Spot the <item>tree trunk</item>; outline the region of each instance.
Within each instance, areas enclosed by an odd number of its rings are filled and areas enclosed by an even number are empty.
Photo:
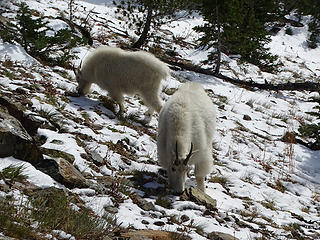
[[[139,38],[132,46],[132,48],[141,48],[142,45],[146,42],[150,28],[152,19],[152,7],[150,3],[147,8],[147,15],[146,20],[142,33]]]
[[[308,81],[295,83],[290,82],[277,84],[265,83],[259,83],[252,81],[245,81],[238,79],[231,78],[223,75],[219,73],[218,74],[213,71],[209,69],[205,69],[198,66],[177,61],[173,61],[167,58],[160,58],[161,60],[169,64],[169,65],[176,66],[183,69],[203,74],[210,75],[216,77],[225,81],[239,86],[245,88],[249,89],[254,90],[254,88],[265,90],[270,90],[279,91],[283,90],[292,91],[303,91],[318,92],[320,95],[320,83],[316,82],[312,82]]]
[[[220,73],[221,59],[221,44],[222,46],[221,41],[221,27],[219,19],[219,11],[218,7],[217,0],[216,1],[216,8],[217,24],[217,31],[218,36],[217,43],[217,57],[215,69],[215,74],[219,74]]]

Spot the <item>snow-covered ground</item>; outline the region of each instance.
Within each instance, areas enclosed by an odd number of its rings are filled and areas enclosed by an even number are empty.
[[[171,210],[156,205],[156,211],[145,212],[128,197],[121,205],[116,216],[122,227],[132,227],[138,229],[154,229],[177,231],[181,224],[154,225],[156,221],[168,222],[171,216],[187,215],[190,219],[183,225],[193,222],[207,233],[215,231],[228,233],[242,240],[260,238],[263,231],[269,232],[270,239],[286,239],[289,233],[284,227],[294,223],[299,224],[305,236],[320,236],[320,152],[310,150],[302,145],[284,142],[280,139],[288,132],[297,132],[301,123],[315,123],[317,119],[305,113],[311,111],[316,104],[308,101],[316,93],[300,92],[288,92],[250,91],[223,81],[217,78],[188,71],[172,71],[172,76],[164,81],[161,96],[164,101],[171,97],[167,94],[171,88],[178,88],[181,83],[188,81],[200,82],[217,106],[217,132],[214,137],[214,151],[215,167],[206,182],[206,193],[217,201],[218,212],[214,216],[205,214],[205,207],[169,195],[172,205]],[[65,133],[40,128],[38,134],[48,138],[42,147],[59,150],[71,154],[75,157],[74,165],[82,172],[93,177],[100,176],[131,176],[134,171],[158,174],[156,141],[153,136],[157,133],[157,113],[146,126],[142,126],[136,121],[125,124],[114,116],[112,112],[103,106],[100,97],[108,94],[94,84],[88,97],[62,97],[65,91],[74,90],[77,85],[72,71],[57,67],[53,68],[44,66],[27,54],[21,46],[5,43],[0,39],[0,58],[2,62],[9,59],[15,63],[13,78],[0,74],[0,90],[9,93],[21,86],[28,92],[33,105],[29,111],[35,113],[45,109],[56,113],[64,119]],[[320,81],[320,48],[311,50],[306,47],[307,27],[293,28],[293,36],[286,35],[283,29],[274,37],[269,45],[271,53],[278,54],[283,65],[277,74],[266,73],[249,64],[241,64],[224,56],[227,62],[222,70],[223,74],[245,80],[250,79],[259,82],[266,80],[272,83],[309,80]],[[105,36],[104,42],[115,47],[120,41],[127,41],[110,31],[120,27],[121,20],[117,20],[112,1],[103,0],[76,1],[77,9],[75,16],[85,18],[91,10],[89,22],[92,26],[93,37]],[[53,18],[63,12],[68,15],[68,5],[66,1],[29,0],[25,1],[29,7],[49,17],[51,26],[57,29],[65,26],[60,21]],[[0,159],[0,170],[12,164],[17,165],[24,164],[30,182],[41,187],[64,187],[49,176],[35,169],[32,165],[10,157]],[[163,28],[170,30],[174,35],[184,37],[186,42],[194,42],[198,35],[191,28],[203,21],[198,17],[180,20]],[[73,189],[98,215],[103,215],[104,206],[114,205],[109,196],[94,195],[94,190],[86,189]],[[82,157],[86,152],[82,145],[77,144],[77,133],[85,134],[89,137],[83,141],[87,149],[100,156],[108,164],[92,168],[92,164]],[[139,97],[126,97],[127,117],[142,119],[147,108],[139,103]],[[175,46],[181,57],[198,63],[205,59],[207,53],[191,47],[191,43],[188,47]],[[49,81],[57,91],[55,106],[47,101],[46,89],[42,87],[36,92],[31,91],[25,86]],[[164,184],[153,179],[141,188],[132,190],[144,197],[144,192],[140,189],[153,188],[163,188]],[[130,159],[114,151],[110,146],[121,143],[131,153]],[[80,58],[74,61],[76,65],[93,48],[82,47],[75,50]],[[189,235],[194,239],[207,239],[195,231],[191,226]],[[20,68],[34,77],[31,81],[21,76]],[[152,195],[144,198],[150,202],[155,203],[157,196]],[[187,186],[195,186],[194,175],[187,182]],[[8,1],[0,3],[14,9],[18,8]],[[3,16],[14,17],[14,11],[9,11]],[[64,70],[71,77],[67,78],[59,72]],[[216,181],[219,177],[227,182],[223,184]],[[279,191],[279,184],[284,187],[285,191]],[[252,120],[243,120],[247,114]],[[93,46],[99,46],[99,42],[95,41]],[[240,225],[239,220],[246,224]]]

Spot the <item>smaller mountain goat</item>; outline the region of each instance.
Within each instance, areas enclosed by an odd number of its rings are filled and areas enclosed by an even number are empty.
[[[185,83],[178,89],[164,105],[159,115],[157,148],[158,150],[158,158],[161,166],[167,170],[169,186],[174,193],[180,193],[184,191],[186,178],[189,169],[189,165],[195,165],[195,174],[198,188],[205,192],[204,180],[206,175],[211,172],[213,162],[212,155],[212,141],[216,126],[216,116],[215,107],[211,100],[207,95],[200,83]]]
[[[144,102],[149,108],[146,114],[151,116],[155,110],[160,113],[162,105],[159,95],[161,80],[169,76],[169,69],[166,64],[162,62],[153,55],[149,53],[141,51],[135,52],[128,52],[121,49],[105,46],[100,46],[89,55],[85,60],[82,66],[74,70],[78,84],[77,90],[80,95],[84,95],[88,93],[93,82],[103,89],[107,90],[112,99],[119,104],[119,114],[122,116],[125,110],[123,103],[124,99],[122,94],[129,94],[127,95],[137,94],[141,96]]]

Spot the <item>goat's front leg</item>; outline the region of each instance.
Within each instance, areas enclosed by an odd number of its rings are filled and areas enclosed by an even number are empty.
[[[205,192],[205,188],[204,181],[205,177],[200,177],[196,176],[197,187],[204,192]]]
[[[126,109],[125,108],[123,102],[117,104],[119,104],[119,113],[118,111],[119,116],[123,117]]]
[[[154,113],[154,109],[151,107],[149,107],[147,111],[146,110],[145,115],[148,117],[152,117],[153,113]]]
[[[124,115],[125,110],[124,103],[124,98],[121,93],[113,92],[109,92],[109,93],[111,97],[119,106],[119,110],[118,115],[121,117],[125,116]]]

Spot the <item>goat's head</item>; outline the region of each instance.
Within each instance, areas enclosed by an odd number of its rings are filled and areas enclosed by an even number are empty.
[[[79,83],[80,80],[82,75],[81,70],[82,61],[81,61],[79,66],[77,69],[73,64],[72,68],[73,66],[73,71],[75,75],[77,82]]]
[[[169,186],[170,188],[173,192],[178,194],[183,192],[185,188],[185,182],[187,174],[189,170],[189,168],[188,163],[193,153],[192,151],[193,149],[193,144],[191,143],[190,151],[187,153],[181,155],[181,152],[179,156],[178,147],[178,143],[176,142],[174,158],[168,170],[167,168]]]
[[[88,85],[87,81],[83,78],[83,73],[82,75],[81,69],[82,61],[81,61],[79,66],[77,69],[73,64],[73,70],[76,78],[77,84],[78,82],[77,90],[80,95],[85,95],[89,91],[88,86]]]

